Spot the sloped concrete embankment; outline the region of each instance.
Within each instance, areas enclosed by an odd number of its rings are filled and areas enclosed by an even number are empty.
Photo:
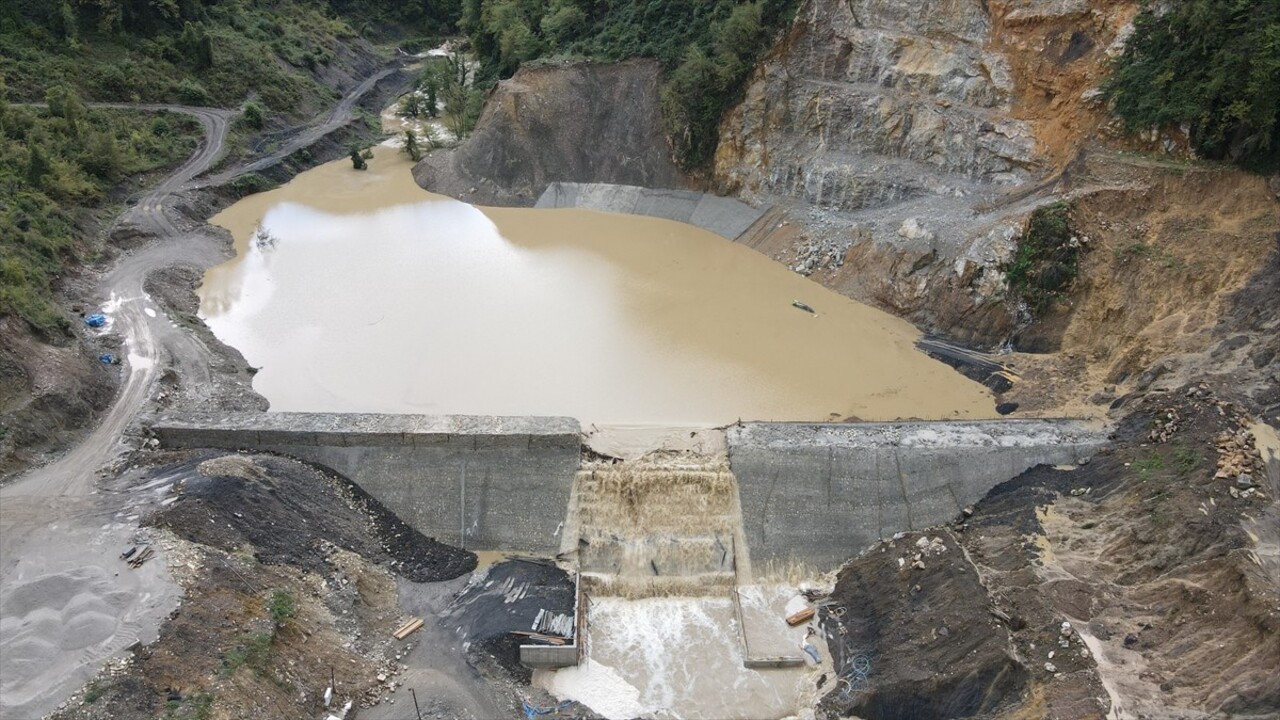
[[[747,542],[754,562],[802,562],[822,568],[835,567],[877,541],[903,531],[925,529],[956,517],[995,486],[1036,465],[1074,464],[1085,460],[1106,441],[1105,432],[1073,420],[1007,420],[970,422],[921,422],[854,424],[751,423],[734,426],[728,432],[731,469],[738,480]]]
[[[764,208],[756,208],[734,199],[690,190],[667,190],[615,184],[555,182],[548,186],[535,204],[535,208],[575,208],[662,218],[696,226],[730,240],[738,239],[766,213]]]
[[[580,456],[580,426],[571,418],[330,414],[316,413],[199,413],[158,416],[150,427],[164,446],[179,448],[221,448],[278,452],[320,465],[346,476],[424,535],[465,548],[525,551],[552,555],[560,548],[558,537]]]

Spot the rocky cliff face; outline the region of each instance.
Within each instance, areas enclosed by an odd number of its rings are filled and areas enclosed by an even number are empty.
[[[490,98],[472,136],[456,149],[434,151],[413,169],[416,181],[425,189],[482,204],[531,206],[550,182],[606,182],[662,188],[683,187],[683,179],[672,159],[659,112],[658,91],[660,67],[655,61],[638,60],[612,64],[546,65],[522,68],[514,77],[501,83]]]
[[[713,177],[721,191],[774,207],[772,224],[739,239],[839,292],[906,317],[924,329],[979,347],[1009,346],[1035,355],[1012,355],[1019,372],[1037,379],[1009,395],[1025,409],[1069,409],[1069,399],[1105,405],[1130,389],[1145,390],[1153,377],[1186,378],[1190,372],[1228,373],[1216,344],[1224,342],[1217,318],[1279,251],[1273,238],[1280,227],[1279,182],[1192,160],[1178,131],[1125,138],[1101,101],[1098,86],[1127,38],[1140,3],[1130,0],[804,0],[791,29],[757,69],[742,101],[723,121]],[[1011,296],[1003,269],[1014,256],[1025,220],[1036,207],[1060,200],[1070,201],[1073,230],[1084,250],[1069,297],[1034,317]],[[1240,362],[1273,377],[1280,363],[1269,357]],[[1235,341],[1246,355],[1255,343]]]
[[[725,119],[714,174],[722,190],[788,207],[799,228],[783,237],[754,237],[757,247],[835,289],[909,317],[922,326],[980,344],[998,344],[1014,331],[1014,314],[1000,302],[1003,280],[997,268],[1010,257],[1021,218],[1046,198],[1085,137],[1103,123],[1092,88],[1107,52],[1133,15],[1136,3],[1075,0],[1030,3],[980,0],[806,0],[790,32],[758,70],[744,101]]]

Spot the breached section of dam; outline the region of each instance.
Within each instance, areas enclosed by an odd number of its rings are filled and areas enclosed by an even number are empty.
[[[812,423],[743,423],[728,427],[729,470],[736,479],[746,547],[736,549],[742,561],[801,563],[817,569],[832,569],[879,539],[949,521],[995,486],[1038,464],[1078,464],[1105,442],[1105,431],[1074,420],[995,420],[973,421],[818,424]],[[424,534],[464,547],[555,555],[560,550],[576,474],[582,469],[582,429],[573,418],[292,413],[165,414],[152,419],[149,426],[165,447],[273,451],[321,465],[343,474]]]

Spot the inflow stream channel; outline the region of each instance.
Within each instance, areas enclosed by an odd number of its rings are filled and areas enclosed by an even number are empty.
[[[743,419],[799,421],[992,418],[996,413],[988,390],[916,350],[917,331],[904,321],[835,294],[742,245],[696,227],[662,219],[575,209],[495,209],[429,194],[413,183],[410,161],[394,147],[377,147],[366,171],[355,171],[347,159],[319,167],[277,189],[246,198],[211,220],[234,234],[239,256],[207,273],[201,292],[201,315],[216,334],[259,369],[253,384],[275,411],[570,416],[588,427],[710,428]],[[798,586],[775,577],[742,578],[749,569],[735,484],[722,527],[686,517],[689,530],[662,528],[662,541],[706,552],[685,562],[706,587],[602,591],[592,598],[585,656],[580,667],[539,672],[537,683],[561,697],[580,699],[607,716],[782,718],[809,704],[819,669],[804,666],[805,627],[788,629],[780,619],[796,608]],[[609,516],[584,501],[581,516],[568,522],[599,539],[593,562],[601,568],[634,564],[625,528],[592,527]],[[746,668],[748,642],[753,652],[796,657],[788,668]],[[692,475],[731,478],[722,449],[712,468]],[[624,487],[608,497],[634,497]]]

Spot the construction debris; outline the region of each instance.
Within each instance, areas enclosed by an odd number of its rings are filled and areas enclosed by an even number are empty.
[[[787,617],[786,621],[789,626],[795,627],[806,622],[812,618],[816,612],[814,608],[806,608],[795,613]]]
[[[411,634],[421,628],[424,624],[424,620],[420,618],[416,618],[407,622],[403,625],[393,632],[393,637],[397,640],[403,640]]]
[[[140,567],[155,554],[154,550],[151,546],[147,546],[126,562],[130,567],[135,569]]]
[[[511,634],[527,638],[534,641],[555,645],[564,645],[568,642],[568,638],[529,631],[513,630]]]
[[[532,630],[538,634],[552,635],[564,637],[572,637],[574,633],[574,619],[571,615],[555,613],[542,608],[537,614],[532,625]]]

